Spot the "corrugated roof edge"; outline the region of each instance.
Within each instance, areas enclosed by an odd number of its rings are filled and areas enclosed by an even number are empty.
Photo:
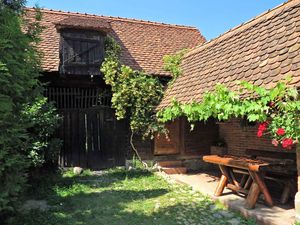
[[[256,25],[261,22],[265,19],[269,19],[279,14],[300,4],[300,0],[290,0],[288,1],[283,3],[279,5],[274,8],[264,12],[253,18],[229,30],[215,38],[209,41],[204,42],[204,43],[197,46],[190,50],[183,58],[187,58],[199,52],[203,49],[207,48],[213,45],[229,38],[247,29]]]

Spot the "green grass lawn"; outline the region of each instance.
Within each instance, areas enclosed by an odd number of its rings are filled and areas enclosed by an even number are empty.
[[[221,204],[215,204],[207,197],[198,192],[194,192],[188,186],[168,182],[163,178],[153,173],[142,171],[129,172],[121,169],[104,170],[103,174],[94,174],[88,171],[76,177],[72,172],[66,172],[60,175],[46,177],[40,180],[36,189],[32,189],[28,196],[29,199],[41,199],[46,200],[51,207],[48,211],[31,211],[27,213],[21,213],[9,221],[9,224],[16,225],[108,225],[171,225],[176,224],[191,225],[244,224],[256,224],[252,221],[248,221],[238,215],[223,208]]]

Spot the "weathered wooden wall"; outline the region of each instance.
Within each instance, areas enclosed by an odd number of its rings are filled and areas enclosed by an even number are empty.
[[[102,88],[88,87],[47,87],[45,94],[50,100],[54,102],[59,111],[59,113],[62,117],[62,121],[56,136],[63,140],[63,144],[60,155],[59,164],[64,167],[69,167],[78,166],[93,169],[101,169],[125,164],[125,159],[128,152],[129,144],[128,133],[128,124],[126,120],[118,121],[115,116],[114,111],[110,106],[110,93]]]

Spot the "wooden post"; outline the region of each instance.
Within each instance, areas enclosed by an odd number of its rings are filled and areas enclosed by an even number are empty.
[[[300,222],[300,146],[298,143],[296,147],[297,169],[298,176],[297,179],[297,192],[295,196],[295,211],[296,215],[295,216],[296,222]]]

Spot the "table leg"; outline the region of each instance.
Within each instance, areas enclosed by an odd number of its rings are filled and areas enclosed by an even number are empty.
[[[249,175],[247,180],[244,186],[244,190],[245,188],[246,190],[250,188],[252,183],[252,179],[250,175]]]
[[[254,208],[260,194],[260,189],[257,183],[255,182],[253,182],[250,188],[248,195],[247,195],[245,207],[249,209],[253,209]]]
[[[238,188],[240,188],[240,184],[239,183],[236,179],[231,168],[228,168],[229,174],[232,180],[234,185]]]
[[[247,180],[248,176],[245,174],[244,174],[241,179],[240,184],[241,187],[245,187],[244,186]]]
[[[271,208],[273,205],[273,201],[271,196],[269,192],[263,179],[260,175],[259,173],[253,171],[249,171],[249,173],[253,179],[253,183],[257,183],[258,187],[259,185],[260,190],[264,195],[265,200],[268,206],[269,205]]]
[[[219,196],[223,193],[224,189],[227,184],[228,178],[224,175],[222,175],[220,180],[217,186],[214,194],[215,196]]]
[[[230,173],[230,169],[227,167],[223,165],[219,165],[219,167],[222,173],[225,177],[227,177],[229,183],[233,183],[233,179],[231,177]]]

